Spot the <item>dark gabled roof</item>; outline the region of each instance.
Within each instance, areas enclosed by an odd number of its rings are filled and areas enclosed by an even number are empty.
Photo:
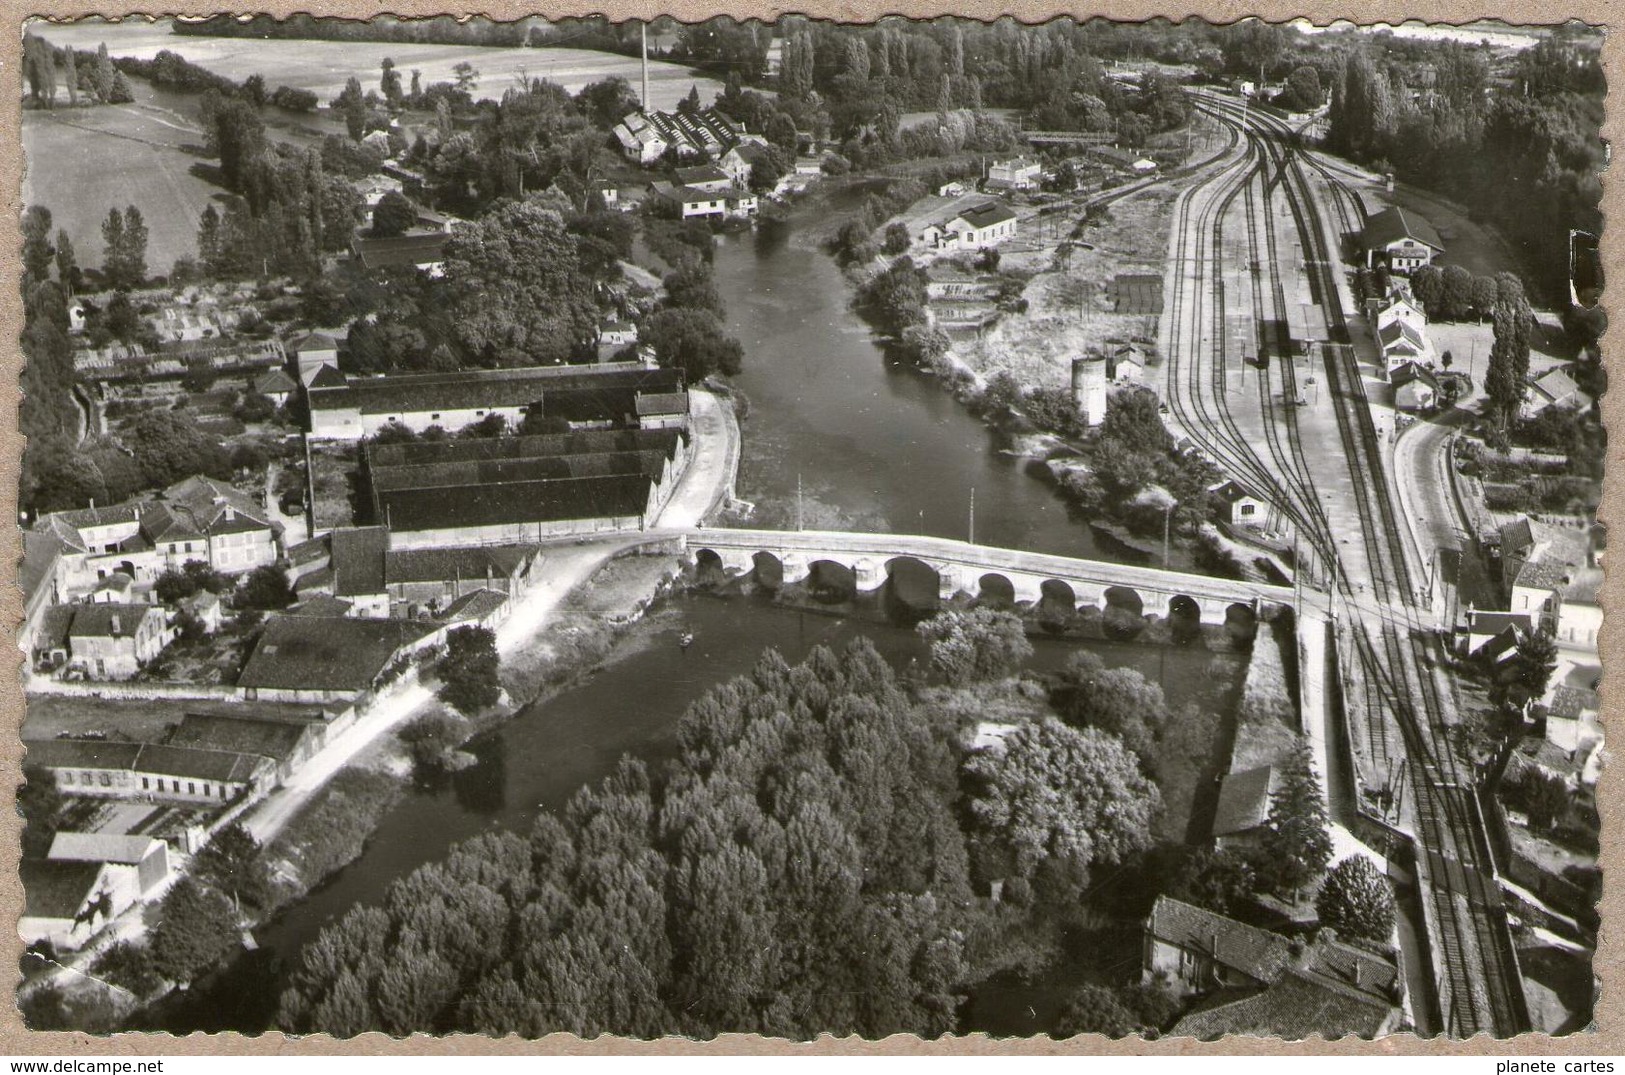
[[[1366,249],[1376,249],[1385,247],[1391,243],[1407,238],[1423,243],[1440,252],[1444,249],[1439,235],[1426,220],[1397,207],[1391,207],[1376,214],[1369,219],[1361,234],[1361,244]]]
[[[55,604],[46,609],[34,636],[33,646],[38,650],[62,649],[66,647],[75,612],[79,606],[72,604]]]
[[[730,176],[715,164],[704,164],[688,167],[677,167],[675,174],[678,182],[686,186],[707,182],[731,182]]]
[[[533,545],[506,545],[502,546],[470,546],[391,550],[384,558],[384,580],[386,585],[464,580],[471,581],[492,577],[506,579],[518,571],[526,561],[539,554],[541,547]]]
[[[129,770],[140,753],[141,744],[102,740],[56,739],[26,740],[27,753],[24,759],[24,766],[51,769],[76,769]]]
[[[1210,487],[1208,491],[1228,504],[1234,504],[1245,499],[1259,499],[1250,490],[1233,479],[1227,479]]]
[[[338,369],[330,365],[323,365],[317,371],[312,378],[308,386],[312,390],[338,390],[347,389],[349,382],[346,376]],[[313,406],[316,401],[313,396]]]
[[[1532,381],[1533,387],[1555,402],[1562,402],[1580,393],[1579,385],[1560,367],[1554,367]]]
[[[1412,362],[1407,362],[1395,368],[1390,377],[1391,382],[1396,389],[1403,387],[1414,382],[1418,382],[1435,391],[1439,389],[1437,378],[1426,368]]]
[[[597,477],[624,474],[643,474],[653,477],[662,475],[667,459],[658,449],[645,452],[603,453],[427,464],[373,468],[371,472],[372,489],[379,495],[399,490],[505,484],[552,479]]]
[[[1556,689],[1548,709],[1549,715],[1564,719],[1577,720],[1588,714],[1600,713],[1601,703],[1598,691],[1566,685],[1560,685]]]
[[[588,430],[565,433],[367,445],[367,457],[372,468],[484,460],[530,458],[604,453],[660,451],[667,458],[673,458],[687,438],[686,432],[679,429],[630,429]]]
[[[1239,971],[1261,982],[1273,981],[1289,960],[1291,953],[1290,942],[1285,938],[1167,896],[1159,896],[1146,923],[1146,930],[1153,937],[1181,948],[1204,953],[1216,962]]]
[[[641,516],[647,509],[653,482],[646,474],[584,478],[569,478],[466,487],[397,490],[377,495],[379,509],[396,532],[616,517],[629,518]]]
[[[1524,551],[1536,545],[1532,521],[1526,516],[1502,526],[1498,532],[1503,556],[1510,550]]]
[[[254,380],[253,386],[256,391],[266,395],[291,392],[298,388],[298,382],[291,378],[283,369],[279,367],[267,371]]]
[[[421,639],[434,629],[407,620],[275,616],[269,620],[237,683],[244,688],[365,691],[394,658],[397,652]]]
[[[1380,340],[1385,351],[1402,340],[1409,343],[1419,351],[1426,350],[1426,342],[1419,332],[1408,322],[1396,319],[1382,328],[1379,333]]]
[[[1265,1035],[1297,1040],[1321,1034],[1333,1039],[1352,1034],[1369,1038],[1380,1032],[1389,1018],[1394,1005],[1335,985],[1297,969],[1285,972],[1276,983],[1264,990],[1232,1000],[1235,994],[1215,996],[1216,1003],[1201,1007],[1180,1019],[1169,1032],[1169,1037],[1188,1036],[1204,1039],[1232,1035]]]
[[[1223,778],[1213,826],[1213,835],[1217,837],[1247,832],[1258,828],[1264,824],[1268,816],[1270,805],[1270,797],[1278,782],[1277,772],[1272,765],[1229,774]]]
[[[1525,633],[1532,629],[1533,623],[1530,614],[1499,611],[1490,611],[1473,609],[1468,611],[1467,616],[1469,631],[1473,634],[1497,634],[1511,627]]]
[[[259,755],[229,751],[157,744],[142,744],[140,755],[131,769],[166,777],[227,782],[246,782],[252,779],[256,771],[269,763],[268,759]]]
[[[187,713],[168,736],[167,745],[264,756],[279,762],[287,761],[313,733],[313,724],[232,716]]]
[[[450,234],[440,231],[432,231],[385,238],[357,235],[352,240],[352,250],[367,270],[385,268],[411,268],[421,264],[436,262],[442,259],[444,245]]]
[[[501,608],[508,600],[508,596],[500,592],[486,589],[480,589],[459,598],[450,603],[441,614],[441,618],[448,621],[471,620],[480,620]]]
[[[68,634],[68,638],[133,638],[142,622],[151,615],[163,620],[163,611],[156,606],[148,604],[132,604],[108,602],[76,605]]]
[[[334,595],[340,597],[376,594],[384,592],[384,556],[389,546],[389,531],[381,526],[336,529],[330,534]]]
[[[335,337],[323,332],[308,332],[289,342],[286,346],[286,350],[290,353],[297,353],[303,351],[318,351],[337,350],[338,342]]]
[[[548,394],[581,389],[667,391],[682,390],[682,371],[622,363],[605,366],[551,366],[349,378],[324,384],[321,374],[311,384],[311,406],[317,410],[355,407],[367,414],[415,413],[545,404]]]
[[[975,228],[980,229],[1016,219],[1016,214],[1005,205],[995,202],[988,202],[960,212],[957,216]]]
[[[103,864],[96,862],[75,862],[25,860],[19,865],[24,892],[23,916],[56,919],[75,919],[90,899],[95,895],[103,873]]]

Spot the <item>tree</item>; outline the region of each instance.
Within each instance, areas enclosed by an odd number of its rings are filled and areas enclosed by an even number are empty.
[[[1525,699],[1533,700],[1544,697],[1557,663],[1557,646],[1551,634],[1542,628],[1523,635],[1519,640],[1515,651],[1513,675],[1518,692]]]
[[[1444,297],[1444,287],[1443,272],[1437,265],[1428,265],[1417,268],[1412,274],[1411,281],[1412,292],[1429,317],[1443,317],[1442,305]]]
[[[124,219],[123,246],[121,250],[120,266],[129,287],[136,288],[145,282],[147,274],[147,254],[149,234],[142,215],[136,205],[127,206]]]
[[[31,205],[24,211],[22,220],[23,245],[22,250],[23,272],[23,287],[25,293],[35,285],[49,280],[54,257],[56,252],[51,243],[52,213],[43,206]]]
[[[1458,321],[1464,318],[1471,312],[1473,299],[1473,277],[1469,271],[1458,265],[1444,267],[1441,278],[1440,315],[1446,321]]]
[[[1162,688],[1131,668],[1107,669],[1097,654],[1085,651],[1073,655],[1060,675],[1052,698],[1062,718],[1075,727],[1094,727],[1116,736],[1143,761],[1150,762],[1154,756],[1156,742],[1168,720],[1168,710]]]
[[[1286,80],[1285,99],[1286,107],[1294,111],[1311,111],[1321,106],[1323,95],[1319,74],[1315,67],[1308,65],[1302,65],[1293,70]]]
[[[112,103],[114,98],[116,77],[116,72],[105,42],[101,42],[97,47],[94,75],[95,90],[98,99],[104,103]]]
[[[726,334],[720,320],[709,310],[684,308],[659,310],[644,323],[643,338],[652,347],[660,366],[683,369],[687,383],[694,384],[715,373],[735,375],[742,369],[743,349],[739,342]]]
[[[964,612],[951,610],[941,612],[918,625],[917,631],[930,645],[932,665],[950,685],[958,686],[1000,678],[1013,673],[1033,652],[1020,617],[1010,612],[984,608]]]
[[[765,194],[775,190],[783,176],[790,170],[791,164],[784,152],[778,146],[768,146],[763,149],[752,163],[747,179],[747,184],[752,193]]]
[[[894,222],[886,227],[883,234],[882,252],[890,256],[906,253],[911,246],[912,238],[907,226],[899,222]]]
[[[638,96],[626,79],[618,76],[612,76],[586,85],[576,96],[576,101],[594,127],[603,130],[609,129],[640,107]]]
[[[772,144],[791,157],[796,153],[798,137],[796,123],[792,117],[781,111],[776,111],[768,118],[763,130],[763,136]]]
[[[396,191],[389,191],[382,197],[372,213],[372,235],[380,237],[392,237],[401,235],[415,226],[418,219],[418,210],[406,196]]]
[[[401,77],[392,59],[385,56],[381,63],[380,90],[386,102],[391,109],[396,109],[400,107],[402,98],[402,86]]]
[[[128,449],[148,486],[163,487],[197,474],[221,478],[230,476],[229,458],[219,443],[194,423],[169,409],[153,409],[141,413],[127,423],[121,435],[123,446]]]
[[[450,752],[462,742],[466,732],[466,723],[453,715],[439,712],[425,714],[411,721],[397,733],[398,738],[407,746],[416,765],[421,768],[432,768],[444,765]]]
[[[1196,847],[1187,853],[1174,871],[1167,888],[1167,894],[1182,901],[1228,916],[1245,906],[1258,890],[1255,871],[1245,856],[1220,848]]]
[[[1073,730],[1052,717],[1024,724],[1004,738],[1002,746],[972,754],[964,766],[978,789],[970,801],[971,814],[986,837],[1010,856],[1016,875],[1029,878],[1041,865],[1054,864],[1080,888],[1092,863],[1113,864],[1150,845],[1153,821],[1161,806],[1160,794],[1118,739],[1095,729]]]
[[[25,781],[17,794],[17,809],[23,818],[22,853],[25,859],[45,859],[56,834],[64,801],[58,789],[53,773],[43,768],[29,764],[24,760]]]
[[[1063,1038],[1089,1033],[1101,1034],[1113,1038],[1120,1038],[1136,1032],[1138,1022],[1135,1015],[1119,998],[1115,991],[1103,986],[1090,984],[1078,988],[1070,996],[1056,1025],[1055,1036]]]
[[[437,696],[464,714],[475,714],[495,704],[501,696],[500,665],[493,631],[476,625],[455,628],[447,637],[447,654],[437,666],[436,673],[442,684]]]
[[[205,970],[220,965],[240,943],[236,918],[225,898],[188,876],[182,876],[168,891],[158,908],[158,921],[151,934],[150,946],[153,968],[165,978],[178,983],[188,982]]]
[[[242,85],[243,97],[255,108],[263,108],[269,99],[269,93],[264,77],[257,73],[247,76]]]
[[[1332,854],[1326,806],[1318,779],[1313,771],[1311,754],[1307,744],[1300,741],[1291,756],[1280,764],[1280,784],[1272,796],[1261,845],[1277,893],[1291,892],[1295,900],[1301,889],[1322,875]]]
[[[1328,873],[1316,898],[1316,909],[1321,926],[1335,929],[1339,939],[1385,943],[1389,940],[1395,921],[1395,900],[1390,882],[1365,855],[1356,854],[1341,862]]]
[[[465,94],[471,94],[477,84],[480,73],[470,62],[463,61],[453,65],[454,85],[457,90]]]
[[[81,283],[81,275],[72,241],[65,228],[57,232],[55,256],[58,278],[70,296],[76,293]]]
[[[71,47],[64,50],[64,79],[68,93],[70,107],[76,107],[79,103],[79,81],[75,50]]]
[[[1481,321],[1484,316],[1491,314],[1498,298],[1498,289],[1496,279],[1488,276],[1477,276],[1472,279],[1471,290],[1471,307]]]
[[[240,823],[233,823],[218,832],[194,859],[192,873],[198,880],[231,900],[234,906],[262,910],[269,909],[272,892],[271,874],[262,846]]]
[[[293,604],[297,596],[283,569],[271,564],[264,564],[253,569],[242,582],[236,594],[235,603],[238,607],[264,611],[281,610]]]
[[[1514,795],[1521,803],[1527,816],[1531,831],[1538,833],[1549,833],[1567,816],[1573,795],[1566,783],[1556,775],[1530,769],[1525,771],[1521,779],[1514,789]]]

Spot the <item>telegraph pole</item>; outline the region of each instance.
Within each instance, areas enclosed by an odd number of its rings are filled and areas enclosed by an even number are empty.
[[[803,530],[803,509],[802,486],[802,477],[798,471],[796,493],[796,530],[799,532]]]
[[[969,543],[973,545],[976,543],[975,530],[975,490],[972,486],[970,490],[969,513]]]

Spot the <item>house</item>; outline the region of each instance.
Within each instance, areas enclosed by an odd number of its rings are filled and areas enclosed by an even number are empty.
[[[1315,1035],[1376,1037],[1396,1030],[1405,1022],[1403,971],[1393,956],[1341,943],[1327,930],[1311,941],[1291,940],[1166,896],[1160,896],[1145,923],[1141,980],[1149,984],[1161,981],[1182,997],[1192,998],[1191,1005],[1169,1034],[1207,1039],[1232,1034],[1274,1035],[1291,1039]]]
[[[177,607],[196,618],[205,633],[212,634],[218,632],[224,619],[223,603],[219,595],[205,589],[179,601]]]
[[[433,643],[436,627],[402,619],[326,618],[283,615],[270,617],[238,680],[238,687],[249,700],[308,702],[359,702],[384,684],[385,671]]]
[[[1144,176],[1148,176],[1155,173],[1158,169],[1157,163],[1147,158],[1140,158],[1133,161],[1130,165],[1130,169],[1138,175]]]
[[[336,528],[329,535],[331,555],[331,591],[333,596],[347,602],[350,607],[342,614],[374,618],[389,617],[390,603],[384,581],[384,557],[389,547],[390,536],[387,528],[383,526]]]
[[[735,186],[734,178],[716,164],[707,164],[676,168],[675,173],[677,184],[698,191],[708,193],[726,193]]]
[[[1213,836],[1216,846],[1221,849],[1252,849],[1257,847],[1268,818],[1272,796],[1280,786],[1280,772],[1273,766],[1265,766],[1241,772],[1232,772],[1223,777],[1213,827]]]
[[[1208,491],[1218,501],[1221,519],[1230,526],[1261,526],[1266,516],[1266,503],[1241,484],[1231,478],[1208,487]]]
[[[1359,246],[1364,254],[1367,267],[1374,268],[1380,263],[1386,264],[1391,271],[1404,274],[1431,263],[1444,249],[1438,234],[1426,220],[1401,208],[1391,207],[1371,216],[1359,237]]]
[[[1575,646],[1595,651],[1599,640],[1603,616],[1599,597],[1605,574],[1600,566],[1577,566],[1568,574],[1555,596],[1553,635],[1560,646]]]
[[[1519,412],[1523,418],[1532,418],[1549,407],[1555,406],[1570,409],[1582,409],[1591,405],[1591,400],[1562,367],[1554,367],[1529,383]]]
[[[539,575],[540,547],[533,545],[485,545],[391,548],[391,533],[382,527],[336,529],[331,533],[332,567],[325,580],[316,580],[301,592],[313,593],[322,585],[332,588],[332,600],[340,605],[318,604],[315,595],[304,602],[297,613],[382,618],[392,615],[412,618],[438,612],[471,591],[486,590],[514,596],[526,591]]]
[[[1600,721],[1601,697],[1596,691],[1565,685],[1558,685],[1546,707],[1545,724],[1545,740],[1570,754],[1585,753],[1604,739]]]
[[[1427,323],[1426,315],[1406,297],[1394,297],[1384,305],[1380,300],[1371,300],[1374,311],[1373,320],[1377,330],[1381,331],[1396,323],[1407,324],[1419,334],[1423,334]]]
[[[1145,354],[1137,345],[1127,343],[1115,347],[1108,355],[1108,378],[1115,384],[1137,384],[1143,382],[1146,365]]]
[[[443,264],[443,250],[450,233],[441,230],[413,231],[401,235],[384,237],[370,235],[359,230],[351,239],[352,256],[368,273],[383,270],[405,271],[415,270],[427,273],[432,278],[439,277]]]
[[[1013,159],[990,162],[983,185],[986,190],[996,192],[1029,191],[1039,189],[1042,181],[1042,162],[1023,156],[1019,156]]]
[[[604,323],[599,330],[599,345],[620,348],[636,344],[639,338],[637,326],[632,322],[621,320]]]
[[[292,378],[280,367],[262,373],[251,382],[252,390],[266,397],[278,408],[282,408],[299,388],[299,383]]]
[[[616,186],[600,185],[596,190],[606,209],[617,211],[627,211],[633,207],[629,204],[622,202],[620,190]]]
[[[724,218],[730,215],[730,197],[722,191],[709,191],[661,181],[650,184],[650,195],[664,203],[677,214],[680,219]]]
[[[1389,376],[1395,390],[1395,406],[1401,411],[1413,413],[1431,411],[1440,404],[1439,382],[1430,370],[1414,362],[1405,362],[1394,369]]]
[[[187,713],[168,735],[166,743],[173,746],[264,757],[274,762],[276,783],[284,783],[322,747],[325,729],[319,722],[257,718],[251,716]]]
[[[136,890],[141,894],[150,893],[168,879],[171,867],[167,844],[163,841],[146,835],[124,835],[62,831],[55,834],[47,855],[48,860],[61,862],[102,863],[130,868],[135,872]]]
[[[945,221],[928,225],[922,232],[922,238],[928,247],[938,250],[958,250],[981,249],[996,245],[1016,235],[1018,224],[1016,214],[1006,206],[998,202],[987,202],[961,212]]]
[[[25,860],[20,863],[20,877],[24,892],[24,905],[17,929],[26,945],[47,942],[59,952],[76,949],[135,901],[137,893],[132,890],[133,878],[115,873],[105,863],[73,861]]]
[[[642,112],[633,112],[626,117],[612,130],[625,156],[631,161],[644,165],[649,165],[660,159],[672,145],[663,132]]]
[[[261,755],[149,743],[136,743],[102,740],[54,739],[25,741],[28,764],[50,773],[62,795],[195,805],[225,805],[244,794],[258,796],[275,785],[275,763]]]
[[[1390,374],[1399,367],[1406,364],[1423,365],[1432,363],[1436,358],[1431,344],[1424,334],[1405,321],[1395,320],[1377,330],[1377,338],[1383,354],[1385,367]]]
[[[1529,614],[1481,610],[1468,608],[1458,629],[1458,648],[1464,656],[1499,663],[1514,654],[1518,644],[1535,630],[1536,622]]]
[[[449,623],[460,624],[472,624],[493,629],[506,619],[512,610],[512,603],[507,594],[487,589],[477,589],[454,600],[441,611],[440,617]]]
[[[73,607],[72,619],[67,632],[67,669],[80,671],[88,678],[99,680],[130,679],[160,653],[174,637],[163,608],[145,604],[89,603]]]
[[[338,365],[338,344],[335,338],[328,334],[319,332],[311,332],[298,337],[287,346],[287,351],[293,355],[301,384],[308,385],[317,372],[325,366],[336,369]]]
[[[736,188],[748,190],[752,168],[757,164],[770,160],[771,148],[763,142],[743,141],[726,151],[718,161],[718,165],[729,177]]]
[[[1540,627],[1557,633],[1559,612],[1566,598],[1573,604],[1568,627],[1582,640],[1589,631],[1594,637],[1593,616],[1600,617],[1600,608],[1596,604],[1601,577],[1590,535],[1572,528],[1555,526],[1524,518],[1503,526],[1497,533],[1503,585],[1510,596],[1510,611],[1534,614]]]

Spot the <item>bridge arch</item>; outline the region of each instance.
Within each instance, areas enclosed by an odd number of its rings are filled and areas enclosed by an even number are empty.
[[[1077,594],[1073,587],[1067,582],[1057,579],[1046,579],[1040,584],[1039,593],[1038,610],[1042,619],[1049,620],[1070,618],[1076,614],[1077,606]]]
[[[752,558],[752,576],[756,585],[766,590],[777,591],[783,586],[785,579],[785,563],[776,555],[767,551],[757,551]]]
[[[1006,609],[1014,607],[1017,601],[1014,583],[1005,575],[994,572],[982,574],[978,581],[977,599],[979,603],[993,608]]]
[[[1171,597],[1168,604],[1167,619],[1172,639],[1178,642],[1190,642],[1200,635],[1202,616],[1201,604],[1195,599],[1185,594],[1176,594]]]
[[[695,579],[697,585],[703,587],[715,587],[725,584],[728,579],[728,573],[722,556],[714,550],[707,548],[700,548],[694,553]]]
[[[1146,626],[1144,616],[1144,602],[1139,592],[1127,587],[1114,585],[1106,588],[1102,597],[1102,621],[1105,632],[1109,637],[1117,639],[1129,639],[1138,635]]]
[[[1251,643],[1256,637],[1259,625],[1256,610],[1251,603],[1237,602],[1228,606],[1225,615],[1225,629],[1232,639],[1239,642]]]
[[[808,590],[814,600],[826,603],[839,603],[854,600],[858,592],[857,575],[853,568],[832,560],[820,559],[810,563],[807,578]]]
[[[916,557],[904,555],[891,558],[884,566],[888,602],[900,606],[900,610],[927,614],[934,613],[940,606],[940,592],[942,585],[942,576],[938,569]]]

